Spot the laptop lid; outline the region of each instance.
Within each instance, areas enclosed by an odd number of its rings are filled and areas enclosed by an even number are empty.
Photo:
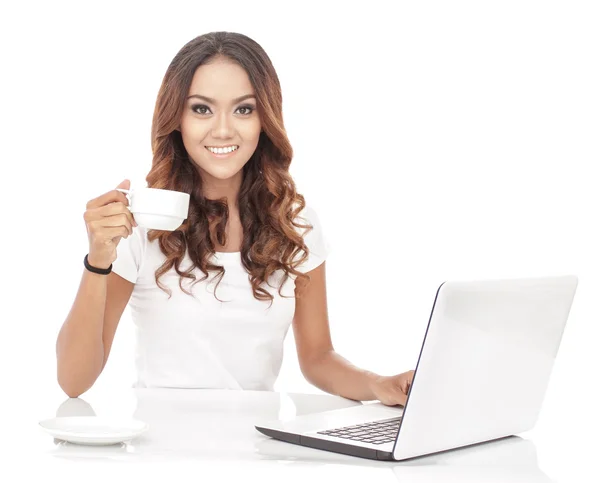
[[[437,293],[393,452],[395,460],[403,459],[499,438],[530,430],[536,422],[578,283],[576,276],[561,276],[521,279],[478,281],[455,281],[442,283]]]

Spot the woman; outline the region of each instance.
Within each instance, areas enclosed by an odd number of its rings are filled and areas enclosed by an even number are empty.
[[[149,187],[189,192],[190,206],[187,220],[173,232],[139,228],[127,208],[128,201],[124,194],[114,189],[88,202],[84,216],[89,237],[89,251],[78,294],[57,338],[58,383],[68,396],[77,397],[92,386],[106,364],[119,320],[129,302],[137,329],[137,387],[196,387],[271,390],[281,367],[284,338],[292,322],[300,368],[308,381],[323,391],[356,400],[378,400],[387,405],[404,404],[414,371],[385,377],[355,367],[334,351],[328,325],[325,273],[326,243],[316,214],[297,191],[288,171],[293,153],[284,128],[279,79],[266,53],[255,41],[238,33],[214,32],[194,38],[181,49],[168,68],[159,91],[152,124],[153,165],[146,179]],[[127,179],[116,188],[130,188]]]

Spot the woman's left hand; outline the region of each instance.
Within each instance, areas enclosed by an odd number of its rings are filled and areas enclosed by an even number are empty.
[[[392,376],[380,376],[374,379],[371,385],[371,389],[376,399],[385,405],[393,406],[394,405],[400,405],[404,406],[406,403],[408,392],[413,380],[415,370],[411,370],[400,374]]]

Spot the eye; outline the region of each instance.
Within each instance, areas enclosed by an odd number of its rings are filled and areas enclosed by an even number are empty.
[[[239,106],[238,110],[242,109],[247,111],[246,112],[241,114],[245,115],[250,115],[256,109],[252,106],[249,105]]]
[[[207,105],[196,104],[191,107],[192,111],[193,111],[199,114],[206,114],[206,112],[200,112],[197,110],[210,110]]]

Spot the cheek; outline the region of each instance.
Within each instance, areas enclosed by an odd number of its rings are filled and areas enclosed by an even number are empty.
[[[261,127],[260,120],[255,122],[249,123],[240,128],[239,132],[243,140],[249,145],[257,145],[260,137],[260,133]]]
[[[181,130],[182,138],[191,142],[199,139],[203,139],[210,132],[210,127],[208,123],[197,122],[197,120],[189,117],[184,116],[181,122]]]

